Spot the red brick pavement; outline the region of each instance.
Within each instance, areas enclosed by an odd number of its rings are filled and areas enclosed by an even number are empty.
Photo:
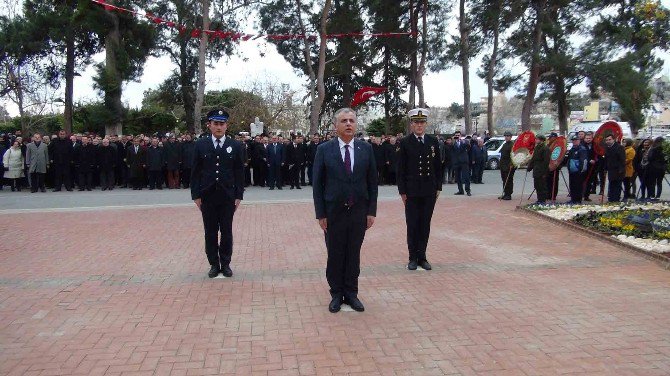
[[[543,375],[566,374],[607,375],[670,375],[670,273],[651,262],[610,245],[550,224],[513,210],[513,204],[492,199],[450,198],[438,203],[428,255],[435,269],[430,272],[409,272],[404,266],[406,260],[404,218],[399,202],[380,202],[378,221],[366,237],[362,252],[361,298],[366,305],[366,312],[329,313],[325,269],[325,248],[309,203],[242,206],[235,220],[234,278],[209,280],[198,214],[194,208],[133,209],[58,213],[11,214],[0,218],[0,375],[200,375],[215,374],[268,375],[354,374],[385,375]]]

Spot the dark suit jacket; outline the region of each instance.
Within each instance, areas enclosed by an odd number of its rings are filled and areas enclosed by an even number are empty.
[[[201,198],[205,192],[214,189],[219,189],[227,195],[230,200],[243,199],[244,185],[244,145],[227,136],[220,152],[216,153],[211,137],[205,137],[198,139],[195,143],[193,155],[191,175],[191,195],[193,200]],[[215,171],[219,171],[218,175]]]
[[[367,215],[376,216],[378,191],[377,172],[376,164],[371,145],[363,141],[355,140],[353,145],[354,151],[354,159],[353,172],[349,175],[345,170],[345,165],[340,151],[338,138],[322,143],[317,147],[313,169],[313,197],[317,219],[326,218],[332,207],[344,206],[349,197],[353,196],[355,202],[368,202]]]
[[[624,147],[619,143],[615,142],[611,147],[607,147],[605,155],[605,161],[609,180],[622,181],[625,177],[625,165],[626,160]]]
[[[466,166],[470,166],[470,158],[469,153],[470,147],[465,140],[460,140],[460,146],[457,146],[455,142],[452,149],[451,148],[452,154],[452,167]]]
[[[284,147],[281,143],[277,143],[274,147],[272,143],[269,142],[267,152],[268,150],[268,163],[272,165],[280,165],[283,161],[284,157]]]
[[[306,160],[306,149],[304,144],[297,144],[289,143],[285,150],[284,159],[284,163],[290,165],[303,165]]]
[[[138,178],[143,176],[144,172],[144,166],[146,162],[146,149],[141,146],[138,147],[138,151],[139,152],[135,153],[135,147],[131,144],[127,149],[126,158],[126,162],[129,168],[129,176],[132,178]]]
[[[398,155],[397,170],[397,181],[398,189],[400,194],[405,194],[410,197],[435,196],[438,190],[442,191],[442,180],[443,170],[441,164],[441,160],[438,141],[433,137],[428,135],[424,135],[424,144],[420,143],[414,134],[411,134],[400,141],[400,150]]]

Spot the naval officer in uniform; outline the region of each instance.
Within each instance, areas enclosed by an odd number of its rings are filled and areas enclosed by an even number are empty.
[[[196,205],[201,211],[204,225],[205,243],[205,248],[208,260],[211,266],[208,276],[213,279],[221,272],[225,277],[232,277],[233,272],[230,267],[233,242],[232,230],[233,216],[243,197],[244,187],[244,173],[243,146],[231,137],[226,136],[229,114],[223,110],[212,110],[207,115],[207,126],[211,133],[210,137],[203,137],[197,140],[194,147],[191,177],[191,195]]]
[[[431,270],[431,266],[426,257],[426,251],[430,230],[431,220],[436,200],[442,189],[442,170],[438,139],[425,134],[429,111],[423,108],[417,108],[407,112],[410,119],[412,133],[401,140],[397,164],[397,182],[399,193],[405,206],[405,211],[407,231],[407,240],[409,256],[408,270],[416,270],[419,265],[426,270]]]

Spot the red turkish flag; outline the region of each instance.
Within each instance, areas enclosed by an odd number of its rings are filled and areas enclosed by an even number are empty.
[[[382,93],[386,91],[387,87],[363,87],[356,92],[350,106],[354,107],[360,104],[364,103],[374,96]]]

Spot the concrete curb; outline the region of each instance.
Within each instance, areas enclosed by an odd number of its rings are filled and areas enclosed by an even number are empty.
[[[670,257],[665,255],[649,251],[639,248],[627,243],[622,242],[616,238],[589,229],[568,221],[564,221],[550,217],[522,206],[517,206],[516,209],[555,224],[572,229],[577,230],[593,238],[605,241],[617,246],[628,252],[641,256],[656,263],[664,269],[670,270]]]

